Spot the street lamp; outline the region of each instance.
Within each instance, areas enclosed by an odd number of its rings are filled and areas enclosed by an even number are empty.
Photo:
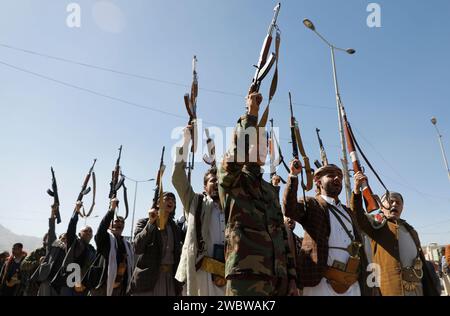
[[[443,136],[440,133],[437,127],[437,120],[434,116],[431,120],[431,122],[434,126],[438,135],[438,139],[440,144],[442,154],[444,162],[446,167],[449,180],[450,180],[450,171],[447,159],[444,148],[443,144],[442,139]]]
[[[133,237],[134,219],[135,217],[135,208],[136,204],[137,192],[138,184],[141,183],[154,181],[155,179],[152,178],[147,180],[136,180],[128,177],[122,174],[124,178],[131,181],[135,183],[135,189],[133,206],[132,219],[130,237],[132,241]]]
[[[347,204],[349,206],[351,189],[350,188],[350,179],[348,167],[348,163],[346,147],[346,143],[344,135],[342,114],[343,106],[340,95],[336,69],[335,58],[335,50],[343,51],[351,56],[357,52],[351,48],[345,49],[337,47],[332,44],[317,31],[315,26],[312,21],[308,19],[304,19],[303,23],[306,27],[312,31],[323,41],[328,45],[331,51],[331,56],[333,71],[333,75],[335,90],[338,115],[339,130],[341,146],[342,154],[342,158],[341,160],[343,168],[345,190],[346,192]]]

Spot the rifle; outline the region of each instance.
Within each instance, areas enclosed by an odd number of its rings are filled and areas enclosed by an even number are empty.
[[[189,115],[188,125],[191,125],[192,127],[190,131],[192,140],[192,143],[190,153],[190,157],[187,168],[188,168],[188,178],[189,184],[191,181],[191,173],[194,168],[195,153],[197,145],[197,128],[196,124],[197,116],[196,110],[197,108],[198,84],[198,77],[196,68],[197,60],[196,56],[194,55],[192,63],[193,73],[193,80],[191,88],[191,94],[184,94],[184,100],[186,109]]]
[[[52,212],[56,217],[58,225],[60,222],[61,224],[61,220],[59,208],[60,205],[58,191],[55,174],[54,171],[53,167],[51,167],[52,181],[52,188],[47,190],[48,194],[53,197],[54,201],[51,207],[52,208]]]
[[[263,43],[258,62],[254,67],[256,67],[256,71],[249,89],[249,94],[259,91],[262,82],[269,72],[275,63],[275,69],[269,93],[268,103],[260,122],[258,125],[261,127],[265,126],[267,122],[269,111],[269,105],[276,91],[278,79],[278,63],[279,49],[281,38],[279,29],[277,25],[277,20],[281,5],[279,2],[274,9],[274,15]],[[269,53],[273,39],[272,35],[274,30],[276,30],[275,53],[272,52],[269,58]]]
[[[275,175],[277,175],[276,168],[278,166],[282,163],[288,172],[289,172],[289,168],[285,162],[281,150],[280,146],[276,138],[276,136],[273,129],[273,119],[270,119],[271,128],[270,129],[268,139],[269,150],[270,164],[270,178],[271,178]],[[278,153],[278,159],[275,159],[275,146],[277,147]],[[283,184],[286,184],[286,182],[282,177],[278,175],[280,179]]]
[[[329,164],[328,161],[325,149],[324,148],[322,140],[319,133],[320,131],[320,129],[316,128],[316,133],[317,135],[320,148],[320,154],[323,167]]]
[[[211,166],[211,167],[215,167],[216,165],[215,149],[215,145],[213,140],[210,136],[209,131],[206,127],[205,129],[205,133],[207,138],[207,143],[208,155],[205,154],[203,157],[204,162]]]
[[[303,196],[305,203],[306,208],[306,200],[305,191],[310,191],[313,186],[313,173],[310,164],[309,159],[306,154],[303,145],[298,124],[296,118],[294,117],[292,103],[291,93],[289,91],[290,113],[291,117],[290,122],[291,136],[293,156],[295,159],[299,159],[299,151],[302,156],[307,180],[306,186],[304,183],[303,170],[302,168],[301,175],[301,183],[303,192]],[[294,164],[294,166],[297,170],[298,165]]]
[[[163,204],[163,193],[162,178],[165,170],[164,159],[165,146],[163,146],[160,160],[160,164],[157,175],[156,180],[156,186],[153,199],[152,207],[153,209],[160,209]],[[157,222],[157,225],[160,230],[164,230],[167,222],[168,214],[164,213],[164,214],[160,212],[159,215]],[[159,208],[158,208],[158,204],[159,204]]]
[[[78,213],[82,216],[80,217],[85,217],[85,218],[90,216],[93,210],[95,204],[96,190],[96,180],[95,173],[93,170],[97,159],[94,159],[94,161],[90,169],[83,182],[81,190],[79,194],[78,195],[77,200],[74,211]],[[92,203],[87,214],[86,215],[84,207],[82,204],[82,200],[84,196],[88,194],[91,190],[91,187],[88,187],[89,182],[91,178],[92,177],[93,188],[93,192]],[[82,211],[80,212],[81,207]]]
[[[109,197],[110,201],[117,198],[117,194],[121,187],[123,189],[123,193],[125,208],[126,213],[124,219],[128,218],[129,211],[127,195],[127,189],[124,183],[125,178],[121,172],[120,162],[122,150],[122,144],[119,149],[119,155],[116,161],[115,167],[112,173],[112,179],[110,183],[110,188]],[[110,209],[111,211],[116,209],[116,205],[110,202]],[[117,214],[116,215],[117,218]]]
[[[363,172],[363,170],[356,151],[356,146],[368,165],[374,173],[380,182],[386,190],[387,201],[389,202],[389,191],[381,180],[378,175],[374,170],[362,151],[356,141],[349,122],[346,115],[344,107],[339,99],[340,108],[343,118],[343,123],[346,141],[347,141],[347,148],[352,161],[353,170],[355,173],[359,172]],[[373,194],[372,190],[365,180],[362,186],[362,193],[366,208],[366,211],[370,213],[380,208],[381,202],[378,196]]]

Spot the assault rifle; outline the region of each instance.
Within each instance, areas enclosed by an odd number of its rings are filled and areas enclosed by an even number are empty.
[[[189,115],[189,119],[188,123],[191,127],[190,131],[191,135],[192,143],[190,151],[190,157],[187,168],[188,170],[188,178],[189,184],[191,181],[191,173],[194,168],[195,153],[197,146],[197,111],[196,113],[197,108],[198,84],[198,77],[196,67],[197,59],[194,55],[192,63],[193,75],[193,79],[191,89],[191,94],[184,94],[184,100],[186,109]]]
[[[163,147],[162,150],[160,161],[160,165],[158,171],[156,179],[156,186],[153,199],[152,208],[155,209],[159,209],[159,214],[157,222],[157,226],[162,230],[164,230],[167,222],[168,216],[169,215],[164,212],[164,213],[161,212],[161,208],[163,204],[163,190],[162,179],[165,169],[164,161],[164,157],[165,147]]]
[[[89,217],[91,214],[95,205],[96,189],[96,180],[95,173],[93,170],[97,159],[94,159],[94,161],[90,169],[83,182],[81,190],[79,194],[78,195],[74,211],[75,212],[79,213],[82,217]],[[89,194],[90,190],[91,192],[91,187],[88,187],[89,182],[91,178],[92,176],[92,191],[93,189],[92,203],[87,214],[86,215],[85,210],[82,204],[82,200],[85,195]],[[80,212],[81,208],[83,210]]]
[[[53,199],[54,200],[52,206],[51,205],[52,211],[52,215],[53,213],[55,217],[56,215],[57,223],[61,223],[61,220],[59,208],[60,205],[58,191],[55,174],[54,171],[53,167],[51,167],[52,181],[52,188],[47,190],[47,192]]]
[[[110,201],[117,198],[117,194],[121,187],[123,188],[123,192],[125,208],[126,213],[124,219],[128,218],[129,211],[127,195],[127,189],[124,183],[125,179],[121,172],[120,162],[122,150],[122,144],[119,149],[119,155],[116,161],[115,169],[112,172],[112,179],[110,183],[110,188],[109,197]],[[110,209],[115,211],[116,205],[110,202]]]

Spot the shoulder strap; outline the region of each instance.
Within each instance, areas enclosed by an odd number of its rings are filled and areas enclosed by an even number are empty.
[[[197,198],[197,206],[195,214],[195,226],[196,230],[197,248],[197,255],[201,254],[204,250],[205,246],[205,243],[202,236],[202,222],[201,218],[203,199],[203,195],[198,193]]]
[[[355,239],[355,238],[350,232],[347,227],[344,223],[342,219],[337,213],[341,214],[345,218],[349,221],[353,228],[353,223],[351,223],[345,215],[339,210],[334,206],[328,203],[330,212],[333,214],[345,231],[351,240],[354,241]]]

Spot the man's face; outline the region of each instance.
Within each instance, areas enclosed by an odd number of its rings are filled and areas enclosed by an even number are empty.
[[[204,189],[208,196],[212,198],[214,200],[218,198],[218,185],[217,176],[213,174],[208,174],[206,183],[204,187]]]
[[[80,237],[85,243],[89,244],[92,238],[93,234],[92,228],[88,226],[87,226],[80,230]]]
[[[19,257],[22,253],[22,247],[16,246],[15,245],[12,249],[12,255],[15,257]]]
[[[175,199],[171,196],[169,195],[165,195],[163,198],[164,204],[165,204],[167,208],[166,209],[169,214],[173,213],[174,209],[175,209],[176,203]]]
[[[285,217],[284,220],[285,223],[292,232],[294,230],[296,225],[294,220],[290,219],[292,218]]]
[[[60,241],[61,241],[65,244],[67,245],[67,238],[65,233],[60,236]]]
[[[281,180],[280,176],[279,176],[275,174],[275,175],[272,176],[272,185],[275,186],[279,186],[279,185],[281,181]]]
[[[342,190],[342,183],[343,177],[342,173],[338,170],[333,170],[331,171],[330,171],[319,179],[320,186],[322,195],[323,194],[332,197],[338,197]]]
[[[116,236],[121,236],[124,228],[125,222],[121,219],[115,219],[110,226],[110,229],[112,233]]]
[[[385,216],[390,219],[390,218],[399,219],[403,210],[403,203],[402,199],[399,195],[393,194],[391,194],[389,200],[391,205],[389,207],[389,204],[386,199],[386,198],[383,199],[382,204],[382,210]]]

